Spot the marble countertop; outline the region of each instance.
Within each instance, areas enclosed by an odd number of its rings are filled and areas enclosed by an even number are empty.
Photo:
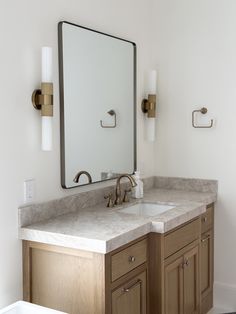
[[[107,253],[127,243],[151,232],[164,233],[204,213],[206,209],[206,205],[216,201],[216,192],[201,192],[167,189],[153,188],[145,192],[145,197],[141,200],[134,200],[122,206],[118,206],[111,209],[106,207],[104,202],[94,206],[79,209],[70,213],[66,213],[43,221],[19,228],[19,238],[25,240],[40,242],[55,245],[101,253]],[[156,216],[145,216],[123,213],[120,209],[141,201],[142,202],[162,203],[174,205],[174,208]]]

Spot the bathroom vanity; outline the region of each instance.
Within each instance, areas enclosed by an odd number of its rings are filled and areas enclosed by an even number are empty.
[[[206,314],[212,306],[213,282],[214,205],[217,194],[217,181],[207,180],[157,177],[144,178],[144,199],[127,201],[132,188],[137,185],[132,175],[137,169],[137,108],[147,115],[145,121],[149,140],[155,137],[156,96],[156,70],[147,76],[149,81],[143,100],[138,108],[136,96],[136,44],[131,41],[62,20],[58,25],[60,116],[61,182],[63,188],[69,189],[84,185],[117,179],[115,191],[112,181],[109,186],[69,196],[42,204],[32,204],[19,209],[19,237],[23,242],[23,284],[24,300],[33,303],[71,314]],[[34,92],[34,107],[42,111],[44,124],[48,117],[52,117],[53,92],[52,83],[48,83],[48,79],[43,78],[41,89]],[[121,182],[125,177],[130,185]]]
[[[109,188],[83,193],[77,196],[48,203],[48,212],[45,205],[30,206],[20,209],[20,237],[23,241],[24,287],[24,300],[70,313],[123,314],[182,314],[207,313],[212,306],[213,284],[214,201],[216,201],[217,185],[216,181],[177,179],[172,180],[157,177],[148,179],[145,183],[146,188],[144,201],[151,203],[168,204],[175,207],[155,216],[146,216],[122,212],[123,206],[111,209],[106,208],[104,201],[100,198]],[[55,213],[55,207],[59,208],[60,204],[65,207],[58,217]],[[91,192],[97,199],[97,204],[91,204]],[[79,202],[83,203],[84,208],[80,208]],[[64,205],[70,203],[70,209]]]

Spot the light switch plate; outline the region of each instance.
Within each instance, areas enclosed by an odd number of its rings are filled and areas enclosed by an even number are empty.
[[[24,203],[31,203],[35,201],[35,180],[33,179],[29,179],[24,181]]]

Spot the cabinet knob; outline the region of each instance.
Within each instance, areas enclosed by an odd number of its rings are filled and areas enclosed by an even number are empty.
[[[136,261],[134,260],[136,260],[134,256],[129,256],[129,262],[131,263]]]
[[[182,268],[184,268],[188,266],[189,266],[189,260],[187,259],[186,258],[182,264],[181,263]]]
[[[203,217],[202,220],[202,222],[206,223],[207,221],[207,217]]]

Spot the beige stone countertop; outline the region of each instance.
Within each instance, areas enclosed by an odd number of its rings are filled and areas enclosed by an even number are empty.
[[[101,253],[107,253],[127,243],[151,232],[164,233],[204,213],[206,209],[206,205],[216,201],[216,193],[210,192],[199,192],[164,189],[157,189],[155,188],[145,192],[145,197],[141,200],[132,200],[122,206],[118,206],[111,209],[106,207],[104,202],[95,206],[86,208],[70,213],[65,214],[24,227],[19,228],[19,239],[39,242]],[[144,216],[133,214],[121,213],[120,209],[134,204],[138,202],[162,203],[176,206],[174,208],[156,216]]]

